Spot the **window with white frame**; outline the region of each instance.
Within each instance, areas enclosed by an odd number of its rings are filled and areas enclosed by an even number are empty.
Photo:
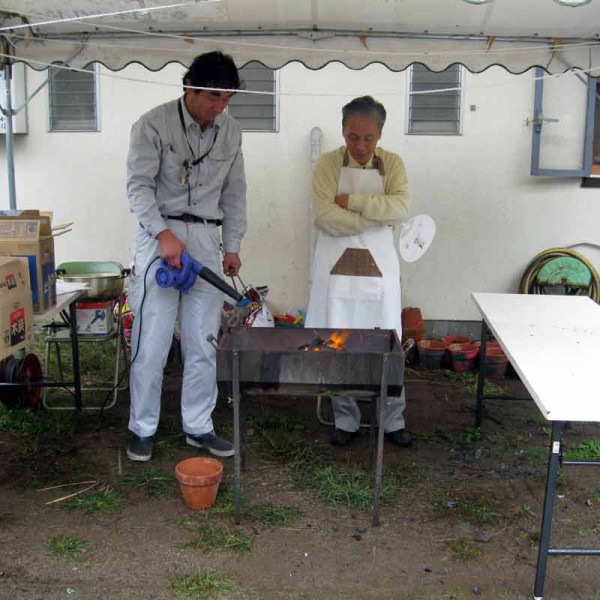
[[[462,71],[460,65],[453,65],[440,72],[435,72],[430,70],[422,64],[415,64],[410,67],[409,99],[408,134],[422,134],[455,135],[461,132],[461,97]]]
[[[97,90],[96,66],[90,66],[82,70],[73,70],[55,67],[50,67],[48,75],[49,79],[49,131],[98,131]]]
[[[267,92],[266,94],[256,94],[236,93],[229,103],[228,112],[241,124],[243,131],[261,131],[276,132],[278,128],[278,104],[276,95],[277,87],[277,72],[257,62],[251,62],[240,69],[240,76],[245,90]]]

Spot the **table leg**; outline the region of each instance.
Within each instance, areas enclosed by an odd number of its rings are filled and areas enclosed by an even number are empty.
[[[547,474],[543,512],[535,580],[534,589],[534,600],[542,600],[545,580],[548,554],[550,543],[553,510],[556,491],[556,483],[559,465],[560,453],[564,423],[557,421],[553,421],[552,426],[552,435]]]
[[[232,394],[234,418],[234,519],[236,524],[240,524],[241,517],[240,514],[240,482],[241,476],[240,435],[240,377],[239,352],[234,351],[232,357],[233,362],[232,369]]]
[[[483,405],[483,401],[485,377],[485,370],[486,354],[487,340],[489,331],[485,320],[482,320],[480,350],[479,368],[476,399],[475,422],[475,427],[479,428],[481,426]]]
[[[76,310],[76,302],[75,300],[69,304],[70,327],[71,343],[74,381],[75,405],[77,411],[82,409],[82,395],[81,388],[80,365],[77,325]]]
[[[380,394],[378,401],[378,422],[377,420],[378,430],[377,459],[376,466],[375,493],[373,515],[373,526],[378,526],[380,523],[380,508],[382,479],[383,463],[384,429],[383,417],[384,411],[384,404],[387,400],[387,375],[389,354],[383,354]]]

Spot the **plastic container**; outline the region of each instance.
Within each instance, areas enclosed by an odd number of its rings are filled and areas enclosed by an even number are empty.
[[[175,471],[185,503],[190,509],[197,510],[202,510],[210,508],[214,505],[223,472],[223,464],[218,460],[206,457],[193,457],[182,461],[176,465]]]
[[[442,359],[446,350],[446,348],[443,342],[435,340],[420,340],[417,344],[419,350],[420,366],[427,369],[435,369],[440,368]]]
[[[495,347],[489,348],[486,349],[485,372],[486,376],[492,379],[504,379],[505,377],[508,364],[508,359],[500,347]]]
[[[451,358],[453,370],[457,372],[466,372],[474,370],[476,365],[476,359],[480,349],[475,344],[461,343],[456,343],[448,345],[448,349]]]

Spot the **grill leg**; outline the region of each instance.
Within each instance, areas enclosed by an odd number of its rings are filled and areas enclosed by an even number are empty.
[[[240,383],[239,378],[240,374],[239,363],[239,352],[233,351],[232,386],[232,392],[234,419],[234,516],[235,524],[240,524],[241,517],[240,512],[240,481],[241,477],[240,432]]]
[[[380,395],[377,401],[378,413],[378,426],[377,430],[378,434],[377,455],[375,487],[375,495],[373,513],[373,526],[378,526],[380,523],[380,509],[383,463],[384,430],[383,417],[384,407],[387,397],[387,375],[389,354],[383,354]]]
[[[377,396],[373,396],[369,405],[370,419],[369,442],[368,467],[369,471],[372,471],[374,464],[374,452],[377,440],[377,418],[379,405]]]

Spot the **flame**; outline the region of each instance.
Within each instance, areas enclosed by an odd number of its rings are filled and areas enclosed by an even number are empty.
[[[343,330],[341,331],[337,331],[332,334],[325,344],[328,347],[337,350],[344,350],[344,345],[350,335],[350,330]]]

